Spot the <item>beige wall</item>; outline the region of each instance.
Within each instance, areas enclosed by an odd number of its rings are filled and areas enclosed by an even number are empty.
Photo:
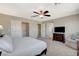
[[[12,31],[11,32],[13,37],[23,37],[23,36],[22,33],[23,35],[22,30],[22,22],[30,23],[29,24],[29,36],[35,38],[37,38],[38,33],[38,29],[37,24],[39,23],[35,22],[26,20],[20,19],[22,20],[14,20],[10,21],[13,23],[11,23],[12,27],[11,25]],[[17,36],[17,34],[18,34],[18,35]]]
[[[7,15],[0,14],[0,24],[2,24],[4,28],[4,32],[14,37],[19,37],[17,36],[21,37],[22,37],[22,30],[21,23],[24,22],[29,23],[29,36],[32,37],[37,38],[38,36],[38,25],[36,24],[41,24],[41,37],[46,37],[46,35],[50,36],[48,35],[52,34],[50,29],[53,27],[50,23],[41,23],[33,21],[28,20],[21,18],[11,16]],[[47,24],[47,25],[46,26],[46,24]],[[18,34],[19,35],[17,35],[17,34]]]
[[[41,33],[42,37],[47,37],[47,38],[51,36],[53,37],[53,33],[54,23],[49,22],[46,22],[42,23],[41,31],[42,29]]]
[[[57,26],[55,27],[60,26],[65,26],[65,31],[66,29],[65,36],[67,37],[73,33],[79,32],[79,15],[75,15],[71,16],[65,17],[58,19],[54,20],[54,26]]]
[[[14,37],[19,37],[17,36],[22,37],[22,29],[21,25],[22,27],[21,23],[24,22],[29,23],[30,28],[29,31],[29,36],[32,37],[37,38],[38,32],[38,28],[37,30],[38,27],[37,26],[38,22],[33,21],[21,18],[7,15],[0,14],[0,24],[3,25],[4,29],[4,31],[5,33]]]
[[[4,29],[4,31],[3,32],[9,35],[11,34],[11,29],[10,31],[11,27],[11,20],[10,22],[11,18],[7,17],[4,15],[5,16],[1,15],[0,16],[0,25],[3,25]]]
[[[4,29],[4,33],[11,35],[17,36],[17,35],[14,34],[20,34],[18,36],[22,36],[21,22],[25,22],[29,23],[30,28],[29,31],[29,35],[32,37],[37,38],[38,34],[38,28],[37,24],[40,24],[37,22],[28,20],[21,18],[11,16],[5,15],[0,14],[0,25],[3,25]],[[58,19],[54,20],[52,25],[50,22],[42,23],[41,24],[41,35],[42,37],[46,37],[46,35],[50,36],[48,35],[52,34],[51,31],[53,29],[50,29],[54,27],[52,26],[65,26],[66,28],[66,37],[73,33],[79,32],[79,26],[78,28],[79,22],[79,15],[75,15],[71,16],[65,17]],[[13,30],[13,28],[14,28],[14,29]]]
[[[53,35],[53,31],[52,31],[54,27],[53,23],[48,22],[46,23],[45,24],[45,33],[46,37],[52,36]]]

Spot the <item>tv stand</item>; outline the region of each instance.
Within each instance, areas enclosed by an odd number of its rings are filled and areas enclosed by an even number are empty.
[[[56,32],[54,33],[53,34],[53,40],[59,41],[65,43],[65,40],[64,33]]]

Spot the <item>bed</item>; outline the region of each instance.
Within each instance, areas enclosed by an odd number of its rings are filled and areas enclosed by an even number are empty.
[[[4,50],[2,51],[1,49],[2,54],[1,52],[1,56],[38,56],[44,53],[46,54],[47,48],[47,44],[44,42],[40,40],[29,37],[26,37],[22,38],[18,38],[12,39],[13,41],[12,40],[13,48],[11,51],[12,52],[8,52]]]

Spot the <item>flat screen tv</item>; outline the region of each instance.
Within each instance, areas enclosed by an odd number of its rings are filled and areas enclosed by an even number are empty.
[[[54,30],[54,32],[60,32],[64,33],[65,31],[65,27],[55,27]]]

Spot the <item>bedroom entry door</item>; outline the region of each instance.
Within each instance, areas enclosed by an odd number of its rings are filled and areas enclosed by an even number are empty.
[[[41,24],[38,24],[38,38],[41,37]]]
[[[22,23],[22,29],[23,37],[29,36],[29,23],[23,22]]]

